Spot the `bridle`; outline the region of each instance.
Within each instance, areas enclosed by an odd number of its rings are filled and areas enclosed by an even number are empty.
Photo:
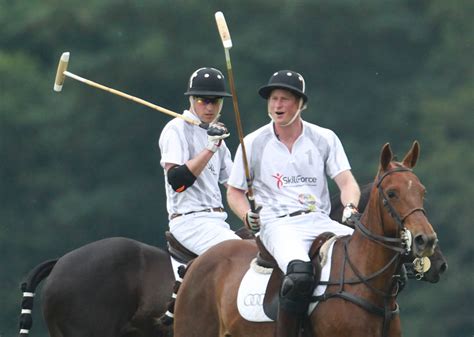
[[[385,178],[391,174],[398,172],[412,172],[411,169],[404,167],[398,167],[388,171],[378,177],[376,187],[383,204],[386,209],[400,229],[400,238],[396,238],[375,234],[373,233],[357,219],[354,224],[357,229],[367,238],[387,248],[406,255],[410,254],[412,238],[411,234],[405,227],[405,220],[414,213],[419,211],[426,215],[426,211],[420,207],[412,209],[402,216],[397,212],[385,194],[382,187],[382,183]]]
[[[397,167],[387,171],[378,177],[376,185],[377,190],[384,207],[398,226],[400,233],[400,237],[392,237],[376,234],[371,231],[357,219],[354,222],[355,227],[366,238],[388,249],[395,251],[393,258],[382,268],[369,276],[365,276],[360,273],[349,257],[348,249],[349,239],[344,241],[344,261],[342,265],[339,281],[320,281],[319,285],[339,285],[339,290],[334,293],[326,293],[320,296],[313,297],[311,301],[324,301],[333,297],[338,297],[352,302],[370,312],[378,315],[384,317],[383,326],[383,336],[387,335],[390,322],[392,317],[399,314],[399,307],[397,303],[395,309],[390,309],[391,299],[396,297],[399,291],[399,282],[400,275],[393,275],[393,282],[387,293],[372,286],[369,281],[384,273],[390,266],[399,262],[402,254],[408,255],[411,250],[412,236],[409,230],[405,229],[405,221],[411,215],[419,211],[426,215],[424,208],[418,207],[412,209],[402,216],[396,210],[390,202],[383,190],[382,183],[386,177],[394,173],[401,172],[412,172],[411,169],[404,167]],[[344,284],[360,284],[361,282],[373,292],[384,298],[384,306],[380,307],[361,297],[355,295],[344,290]],[[354,279],[344,280],[344,274],[346,261],[356,276]],[[383,221],[381,225],[384,232],[383,225]]]
[[[406,230],[404,224],[406,219],[412,214],[419,211],[426,215],[425,209],[421,207],[414,208],[407,212],[404,216],[400,216],[389,201],[383,191],[381,184],[385,177],[393,173],[398,172],[412,172],[412,170],[408,168],[404,167],[398,167],[388,171],[383,174],[384,175],[379,176],[378,181],[376,186],[383,203],[383,204],[387,209],[389,213],[395,221],[399,227],[402,232]],[[410,253],[411,245],[406,247],[406,254]]]

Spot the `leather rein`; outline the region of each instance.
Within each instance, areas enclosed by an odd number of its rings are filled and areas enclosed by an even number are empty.
[[[410,168],[398,167],[384,173],[383,175],[379,176],[376,186],[381,200],[386,209],[400,229],[400,237],[390,237],[373,233],[357,218],[354,222],[355,228],[360,231],[363,236],[372,241],[382,246],[395,252],[393,257],[383,268],[368,276],[363,276],[349,258],[348,248],[349,238],[344,241],[344,259],[340,274],[340,280],[336,282],[332,281],[320,281],[318,285],[340,285],[339,290],[334,293],[328,293],[318,296],[313,296],[312,301],[324,301],[330,298],[337,297],[347,300],[361,307],[369,312],[383,317],[383,336],[387,335],[390,322],[392,317],[399,314],[399,306],[395,301],[395,309],[390,308],[391,299],[395,298],[399,291],[399,284],[398,279],[401,275],[393,275],[393,281],[388,293],[374,287],[368,282],[382,274],[394,264],[398,266],[402,254],[408,255],[411,250],[411,234],[404,226],[405,220],[414,213],[419,211],[426,215],[424,208],[414,208],[401,217],[389,201],[382,188],[381,183],[388,175],[398,172],[413,172]],[[361,297],[352,294],[344,290],[344,284],[359,284],[361,283],[368,287],[371,291],[384,298],[384,306],[382,307],[376,305]],[[347,262],[357,277],[355,278],[344,280],[344,273]],[[399,266],[396,273],[399,274]]]

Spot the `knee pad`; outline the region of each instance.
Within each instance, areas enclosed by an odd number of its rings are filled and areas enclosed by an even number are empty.
[[[283,280],[280,292],[280,303],[282,307],[289,311],[297,313],[303,313],[307,308],[310,302],[312,293],[314,286],[314,269],[311,262],[306,262],[299,260],[294,260],[289,263],[286,274]]]

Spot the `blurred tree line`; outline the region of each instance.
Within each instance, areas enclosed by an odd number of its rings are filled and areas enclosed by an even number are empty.
[[[399,298],[405,336],[468,337],[474,332],[473,311],[473,245],[469,238],[473,213],[474,188],[471,176],[474,166],[473,146],[474,66],[474,2],[467,0],[376,1],[328,0],[154,1],[96,0],[81,1],[22,1],[0,0],[0,289],[0,336],[15,335],[21,296],[18,286],[30,269],[43,260],[59,256],[86,243],[110,236],[125,236],[163,247],[167,223],[163,174],[159,165],[158,136],[169,117],[150,109],[67,78],[62,93],[52,92],[57,63],[62,52],[71,51],[68,71],[179,112],[188,107],[184,94],[189,75],[200,66],[218,67],[226,74],[224,53],[214,20],[214,13],[221,9],[225,14],[234,45],[231,55],[244,130],[247,134],[268,121],[265,102],[258,97],[257,90],[276,70],[291,69],[302,73],[306,80],[310,106],[303,114],[304,119],[334,130],[342,139],[359,183],[371,181],[376,173],[379,151],[384,143],[390,142],[395,152],[402,156],[416,138],[420,141],[423,151],[416,171],[428,189],[427,209],[449,263],[449,270],[436,285],[411,281]],[[224,107],[222,119],[233,133],[227,144],[233,152],[239,143],[230,99]],[[36,298],[34,337],[47,336],[40,313],[40,300]],[[236,229],[241,224],[232,215],[229,220]]]

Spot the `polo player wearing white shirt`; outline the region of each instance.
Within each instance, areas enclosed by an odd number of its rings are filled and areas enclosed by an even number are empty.
[[[223,75],[218,69],[205,67],[197,70],[190,76],[187,90],[184,95],[189,98],[190,108],[182,112],[184,116],[209,125],[207,130],[177,118],[167,123],[159,138],[159,146],[161,154],[160,163],[164,170],[169,229],[175,238],[186,248],[197,255],[201,254],[211,247],[223,241],[233,239],[241,239],[234,232],[226,221],[227,215],[224,209],[219,184],[226,185],[231,170],[232,162],[230,152],[226,145],[224,139],[230,135],[223,123],[217,123],[223,104],[223,98],[231,96],[225,89],[225,80]],[[170,305],[169,310],[159,320],[166,325],[171,325],[173,318],[172,309],[175,305]],[[177,297],[175,292],[171,298]]]
[[[251,210],[245,194],[247,185],[244,171],[241,148],[237,150],[228,184],[227,198],[230,206],[236,215],[243,219],[247,226],[255,231],[261,227],[260,238],[265,247],[274,257],[282,271],[286,272],[280,292],[280,303],[277,322],[277,336],[298,336],[301,318],[307,310],[314,282],[314,270],[308,255],[311,244],[318,235],[327,231],[340,235],[351,234],[353,230],[329,218],[330,210],[330,198],[327,180],[327,176],[334,180],[341,192],[341,201],[346,207],[346,217],[356,212],[360,194],[359,187],[350,170],[350,165],[340,140],[333,131],[304,121],[300,115],[307,105],[304,78],[299,74],[288,69],[273,73],[267,85],[259,88],[259,94],[267,100],[267,107],[271,122],[245,137],[244,141],[246,150],[256,203],[262,207],[256,212]]]
[[[219,184],[226,184],[231,169],[232,163],[230,152],[225,143],[224,139],[230,135],[222,123],[216,123],[223,104],[223,97],[232,96],[225,91],[225,78],[219,70],[212,68],[200,68],[191,75],[185,96],[189,97],[190,107],[182,113],[187,117],[210,125],[207,131],[181,119],[175,119],[169,122],[162,131],[159,141],[161,156],[160,164],[164,168],[168,215],[170,231],[183,246],[198,255],[219,242],[230,239],[240,239],[230,228],[226,222],[227,214],[224,210]]]

